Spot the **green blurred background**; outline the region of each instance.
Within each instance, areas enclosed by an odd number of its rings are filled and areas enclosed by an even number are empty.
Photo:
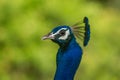
[[[55,70],[56,66],[56,55],[58,47],[59,46],[55,44],[48,40],[46,41],[42,41],[41,38],[43,35],[47,33],[56,26],[61,25],[71,25],[83,19],[84,16],[90,17],[89,18],[91,26],[91,39],[88,46],[84,48],[83,47],[84,52],[82,61],[80,66],[75,77],[75,80],[120,80],[120,0],[0,0],[0,80],[53,80]]]

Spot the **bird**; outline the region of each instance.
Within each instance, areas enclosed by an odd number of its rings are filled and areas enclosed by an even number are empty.
[[[54,80],[74,80],[74,77],[77,70],[80,64],[82,58],[83,52],[82,48],[77,41],[77,39],[80,39],[83,43],[84,48],[86,46],[87,46],[90,39],[90,26],[89,22],[88,17],[84,17],[82,22],[79,21],[79,22],[71,26],[64,25],[55,27],[54,29],[47,34],[42,37],[42,40],[50,39],[50,40],[59,45],[59,47],[56,57],[56,70],[54,78]]]

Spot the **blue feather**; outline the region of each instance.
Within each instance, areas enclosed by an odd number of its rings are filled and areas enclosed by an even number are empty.
[[[85,47],[88,43],[90,39],[90,28],[89,21],[87,17],[84,18],[85,27],[85,31],[84,36],[85,34],[84,41],[84,45]]]
[[[57,67],[55,75],[54,80],[73,80],[74,78],[75,73],[80,63],[82,56],[82,49],[81,48],[76,41],[75,38],[73,38],[68,46],[69,47],[65,50],[60,47],[57,54],[57,60],[56,58],[57,62],[56,60],[57,64]]]

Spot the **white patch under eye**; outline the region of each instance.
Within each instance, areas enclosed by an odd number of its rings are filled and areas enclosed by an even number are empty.
[[[66,40],[70,34],[69,30],[66,31],[64,36],[59,37],[60,40]]]

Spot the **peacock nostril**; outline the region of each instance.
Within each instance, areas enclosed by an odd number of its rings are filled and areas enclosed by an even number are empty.
[[[54,35],[50,33],[48,33],[48,34],[43,36],[41,39],[43,40],[50,39],[54,39]]]

